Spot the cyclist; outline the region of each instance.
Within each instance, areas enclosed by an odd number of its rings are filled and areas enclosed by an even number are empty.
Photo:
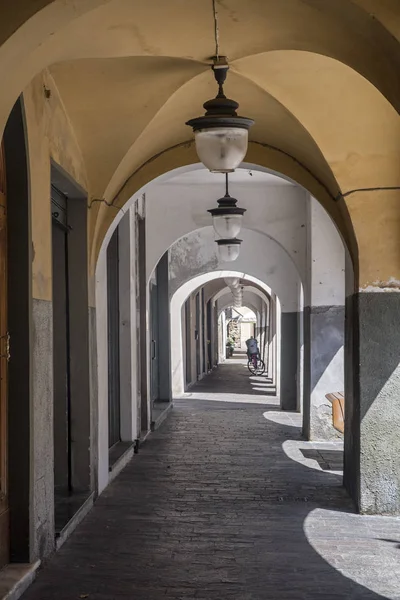
[[[252,360],[253,363],[255,368],[257,368],[257,362],[259,354],[259,351],[257,341],[254,337],[250,337],[245,343],[246,343],[247,349],[247,355],[249,360]]]

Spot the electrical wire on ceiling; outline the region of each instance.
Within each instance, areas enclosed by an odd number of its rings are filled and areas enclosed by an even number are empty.
[[[400,187],[398,186],[382,186],[380,187],[358,188],[353,189],[348,191],[344,193],[340,193],[336,196],[335,200],[339,200],[343,198],[343,199],[355,193],[362,192],[388,191],[399,191]]]
[[[214,22],[214,26],[215,48],[215,54],[217,62],[219,61],[219,30],[218,19],[218,15],[216,7],[216,0],[212,0],[213,14]]]

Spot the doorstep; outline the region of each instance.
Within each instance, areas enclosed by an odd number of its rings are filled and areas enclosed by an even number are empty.
[[[173,402],[168,401],[162,402],[164,401],[155,401],[153,405],[152,413],[151,430],[152,432],[156,431],[167,417],[169,413],[173,407]]]
[[[135,442],[120,442],[114,446],[114,452],[112,448],[110,451],[109,479],[108,483],[110,484],[115,478],[125,467],[132,458],[135,452]]]
[[[56,541],[55,539],[56,550],[58,551],[71,534],[92,508],[94,503],[94,491],[88,495],[85,495],[79,508],[75,511],[73,515],[70,519],[60,531],[56,532]]]
[[[37,562],[29,564],[17,563],[12,563],[4,567],[0,572],[0,600],[18,600],[26,590],[36,577],[36,573],[40,565],[40,561],[35,561]]]

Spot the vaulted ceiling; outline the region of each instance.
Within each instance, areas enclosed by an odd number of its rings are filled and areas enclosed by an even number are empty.
[[[400,124],[398,116],[400,105],[400,8],[396,0],[217,0],[220,43],[220,53],[227,56],[231,67],[225,92],[240,103],[240,113],[256,119],[249,138],[255,147],[266,147],[280,153],[284,162],[298,165],[325,188],[332,198],[353,188],[400,185]],[[185,120],[203,113],[202,103],[215,95],[216,87],[209,65],[214,52],[214,26],[211,0],[69,0],[51,2],[44,0],[21,0],[8,6],[0,25],[0,75],[4,92],[0,101],[0,117],[4,123],[15,98],[33,77],[45,68],[59,93],[83,156],[90,196],[111,200],[142,165],[163,153],[193,138]],[[344,209],[357,212],[358,206],[349,204]]]

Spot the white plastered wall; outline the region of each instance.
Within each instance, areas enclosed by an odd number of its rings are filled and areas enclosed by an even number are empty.
[[[175,243],[170,249],[170,287],[172,293],[184,283],[196,276],[219,270],[228,270],[232,269],[252,276],[274,290],[279,297],[283,312],[295,312],[299,310],[298,299],[298,291],[301,286],[301,280],[293,262],[285,250],[274,240],[263,234],[243,228],[240,234],[242,241],[240,254],[237,260],[232,263],[220,261],[215,241],[213,228],[209,226],[186,235]]]
[[[108,434],[108,355],[107,290],[107,246],[115,229],[119,224],[120,284],[120,358],[121,420],[121,440],[126,442],[133,441],[138,437],[138,413],[137,376],[136,293],[135,250],[135,213],[133,207],[118,217],[110,229],[101,248],[96,268],[96,314],[97,336],[98,384],[98,471],[97,476],[99,494],[110,482],[109,461]]]
[[[173,172],[146,187],[146,215],[147,249],[146,268],[148,278],[165,251],[181,238],[197,230],[211,226],[211,217],[207,210],[217,205],[217,199],[225,194],[224,176],[210,173],[204,169],[197,169],[190,172],[174,174]],[[238,169],[230,178],[230,194],[238,199],[238,205],[247,209],[243,221],[243,228],[256,234],[263,234],[276,242],[291,260],[301,277],[305,275],[306,263],[306,232],[305,225],[307,205],[307,194],[303,189],[273,175],[254,171],[251,177],[248,170]],[[253,262],[263,262],[263,255],[254,255]]]
[[[317,200],[309,196],[308,205],[308,238],[307,242],[308,280],[305,296],[306,309],[310,315],[310,331],[311,347],[303,349],[310,352],[311,422],[310,427],[312,439],[324,439],[337,436],[331,425],[331,406],[325,394],[344,390],[344,315],[345,293],[345,249],[340,236],[330,218]]]

